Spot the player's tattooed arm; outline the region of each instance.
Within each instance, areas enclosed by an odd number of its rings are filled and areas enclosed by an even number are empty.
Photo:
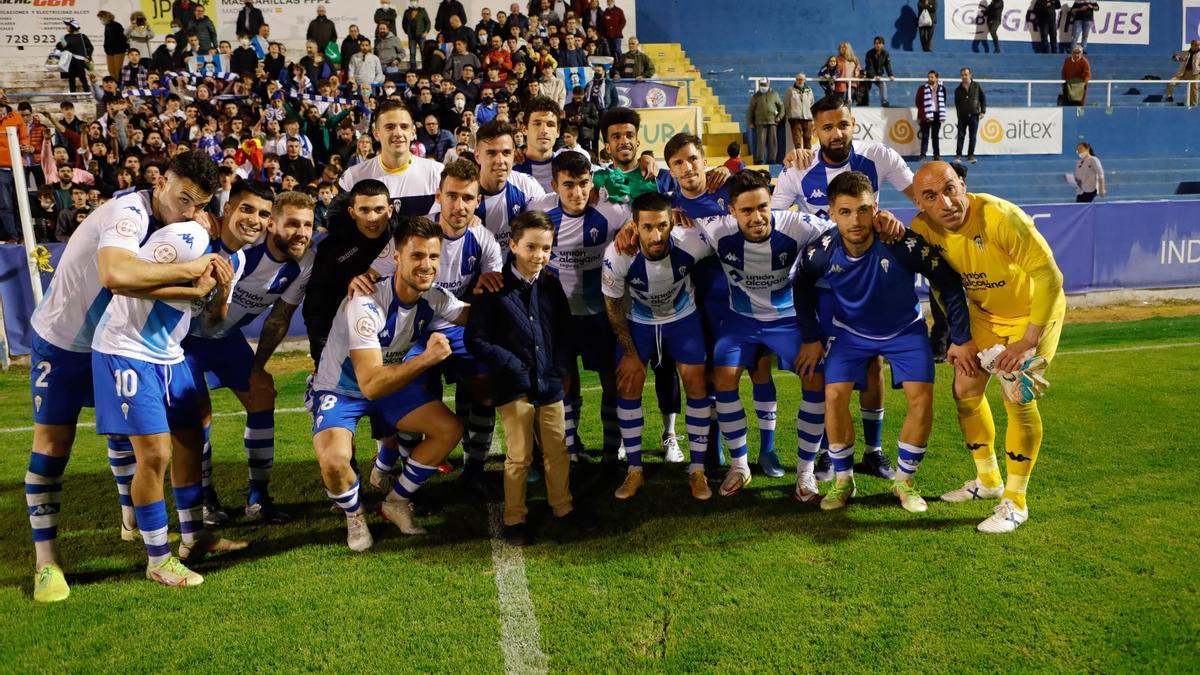
[[[264,370],[267,363],[279,345],[286,337],[288,328],[297,306],[278,299],[274,304],[261,329],[257,348],[255,353],[253,369],[258,370]]]
[[[618,390],[623,395],[631,395],[635,391],[639,391],[644,383],[646,372],[645,364],[641,361],[631,335],[624,309],[624,300],[605,296],[605,303],[606,311],[616,339],[622,350],[622,357],[616,368],[616,374]]]

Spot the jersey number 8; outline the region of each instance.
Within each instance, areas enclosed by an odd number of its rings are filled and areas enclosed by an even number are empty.
[[[131,369],[121,370],[114,370],[116,389],[116,393],[118,397],[130,398],[136,396],[138,383],[136,371]]]

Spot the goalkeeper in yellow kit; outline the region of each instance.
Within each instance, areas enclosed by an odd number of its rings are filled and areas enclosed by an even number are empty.
[[[969,303],[971,333],[976,349],[985,351],[996,345],[1003,346],[990,369],[1013,380],[1012,374],[1034,373],[1032,379],[1040,381],[1040,368],[1054,358],[1066,309],[1061,274],[1048,245],[1027,214],[1014,204],[987,194],[967,194],[964,184],[948,163],[934,162],[924,165],[914,176],[913,188],[920,213],[910,227],[940,249],[943,258],[961,275]],[[941,498],[951,502],[1001,498],[992,515],[977,526],[980,532],[1008,533],[1027,520],[1026,487],[1041,445],[1043,429],[1035,393],[1022,396],[1006,387],[1005,406],[1008,417],[1005,443],[1007,486],[1002,480],[995,454],[995,427],[985,391],[992,374],[974,361],[956,372],[953,389],[964,439],[976,463],[977,477]]]

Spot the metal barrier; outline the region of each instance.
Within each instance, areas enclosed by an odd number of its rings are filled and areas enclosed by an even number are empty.
[[[1184,96],[1187,97],[1187,87],[1193,85],[1200,86],[1200,82],[1193,80],[1168,79],[1164,80],[1117,80],[1119,79],[1103,80],[1092,79],[1087,83],[1089,87],[1103,84],[1106,88],[1106,107],[1112,107],[1112,84],[1129,84],[1163,86],[1173,84],[1184,87]],[[1064,81],[1060,79],[1051,80],[1013,79],[986,79],[981,78],[973,80],[982,84],[1011,84],[1026,85],[1026,107],[1033,107],[1033,85],[1042,84],[1063,85]],[[928,83],[926,78],[896,78],[892,79],[860,78],[836,78],[837,82],[849,85],[859,82],[871,82]],[[764,79],[774,82],[793,82],[795,78],[783,77],[763,77],[743,76],[746,80],[755,81]],[[1188,99],[1186,107],[1194,107]],[[820,81],[815,76],[809,81]],[[943,85],[948,81],[943,80]]]

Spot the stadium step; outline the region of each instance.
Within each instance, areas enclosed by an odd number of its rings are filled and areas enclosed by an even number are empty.
[[[709,165],[719,165],[727,159],[726,148],[732,142],[743,143],[741,127],[727,110],[713,88],[704,78],[680,44],[675,43],[642,44],[642,49],[654,60],[659,78],[667,79],[683,79],[688,81],[685,85],[690,98],[689,104],[702,107],[704,149]]]

